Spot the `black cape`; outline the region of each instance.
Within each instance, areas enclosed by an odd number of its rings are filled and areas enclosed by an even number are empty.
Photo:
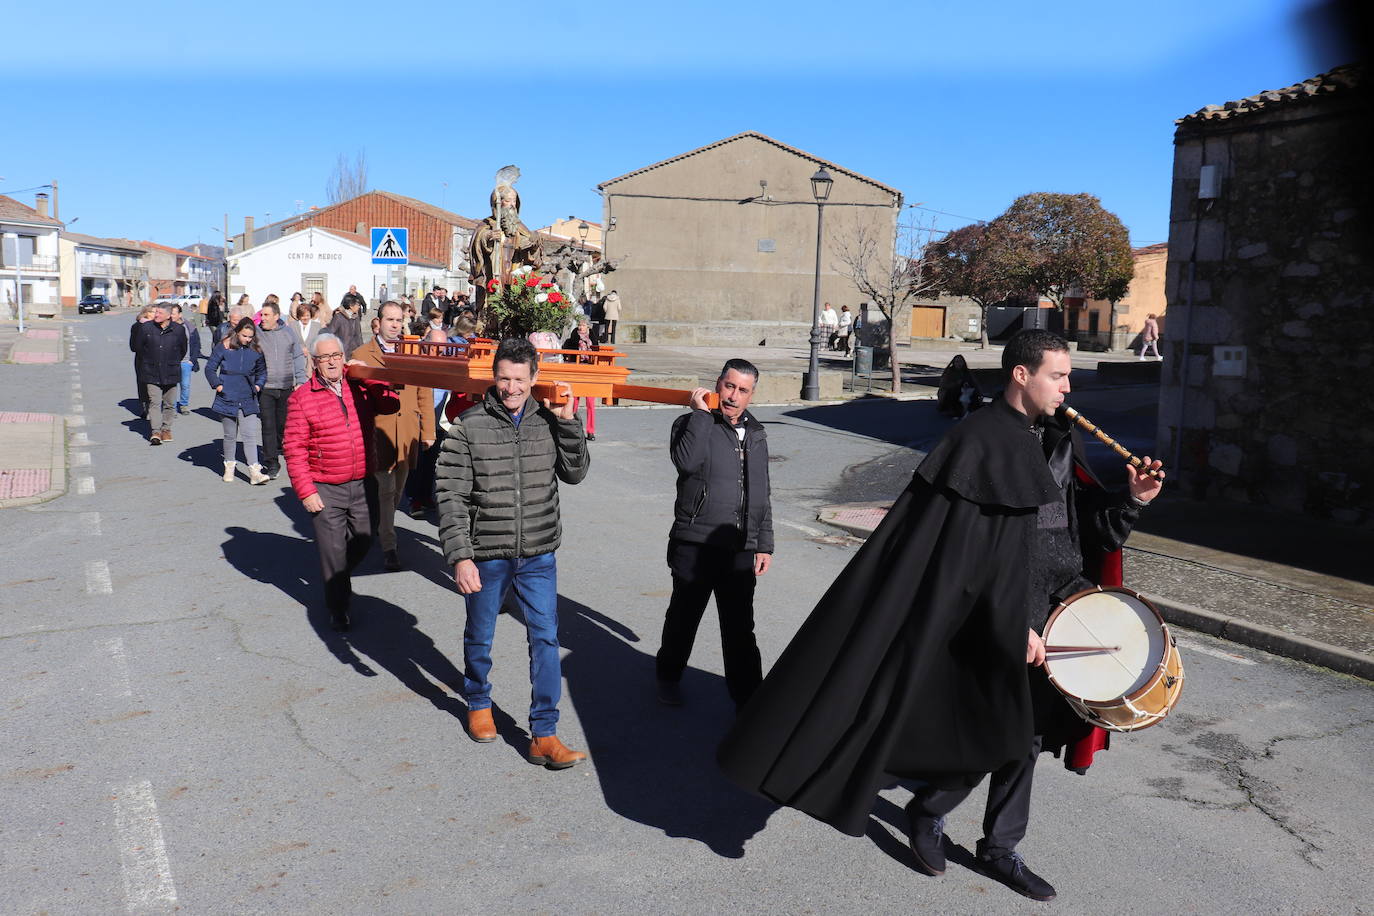
[[[1041,602],[1031,600],[1027,559],[1038,506],[1063,499],[1027,418],[1000,398],[954,427],[925,459],[884,520],[829,589],[745,708],[720,748],[719,761],[726,775],[743,787],[823,820],[851,836],[863,835],[876,792],[899,778],[916,777],[952,787],[1024,755],[1032,740],[1033,717],[1025,653],[1027,629]]]

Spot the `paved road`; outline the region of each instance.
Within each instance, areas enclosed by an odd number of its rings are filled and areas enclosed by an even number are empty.
[[[666,711],[651,699],[652,657],[669,584],[662,557],[673,480],[662,443],[673,410],[604,410],[587,483],[564,491],[566,542],[560,556],[566,686],[560,734],[593,754],[591,764],[557,774],[524,763],[525,651],[518,622],[503,616],[497,631],[495,693],[503,742],[476,746],[460,730],[461,604],[441,568],[432,523],[401,521],[405,574],[382,574],[376,556],[359,582],[358,628],[347,643],[333,639],[302,606],[317,593],[307,522],[287,489],[219,481],[217,426],[207,415],[179,419],[172,446],[147,447],[124,399],[132,395],[125,314],[75,322],[79,366],[0,366],[0,406],[73,413],[74,492],[58,501],[4,513],[0,614],[0,666],[10,681],[0,719],[0,913],[188,912],[193,913],[1003,913],[1041,910],[956,863],[942,880],[915,875],[902,845],[903,786],[882,793],[868,838],[854,839],[733,790],[712,767],[713,748],[729,717],[717,637],[707,625],[685,685],[690,705]],[[1184,633],[1187,686],[1180,709],[1162,726],[1120,739],[1086,778],[1044,761],[1025,855],[1060,888],[1059,913],[1373,913],[1368,890],[1374,708],[1368,683]],[[823,533],[813,510],[830,501],[845,470],[889,454],[900,430],[878,439],[857,430],[849,405],[824,412],[768,408],[779,538],[778,561],[759,589],[759,627],[765,660],[772,659],[852,554],[855,543]],[[980,813],[972,803],[950,820],[949,836],[971,850]],[[200,382],[193,403],[210,401]]]

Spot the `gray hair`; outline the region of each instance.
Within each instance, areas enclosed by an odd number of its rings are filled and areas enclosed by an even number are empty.
[[[337,344],[341,353],[344,353],[344,345],[342,341],[338,336],[328,332],[320,332],[312,343],[311,356],[318,356],[318,349],[321,343],[330,342]]]

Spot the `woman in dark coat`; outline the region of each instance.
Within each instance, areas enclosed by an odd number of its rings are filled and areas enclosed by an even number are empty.
[[[207,381],[217,394],[211,409],[221,417],[223,433],[224,480],[231,483],[235,476],[237,442],[242,442],[251,485],[263,485],[269,480],[259,464],[258,452],[261,436],[258,395],[266,381],[265,359],[257,341],[258,329],[250,317],[241,318],[228,340],[228,345],[214,350],[205,370]]]

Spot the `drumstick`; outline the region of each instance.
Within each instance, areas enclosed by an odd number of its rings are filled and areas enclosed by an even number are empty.
[[[1063,405],[1065,416],[1074,421],[1124,458],[1132,465],[1143,470],[1147,475],[1157,478],[1161,477],[1164,469],[1146,468],[1143,461],[1121,445],[1098,427],[1089,421],[1073,408]]]
[[[1121,646],[1046,646],[1044,651],[1048,654],[1055,653],[1080,652],[1111,652],[1120,651]]]

